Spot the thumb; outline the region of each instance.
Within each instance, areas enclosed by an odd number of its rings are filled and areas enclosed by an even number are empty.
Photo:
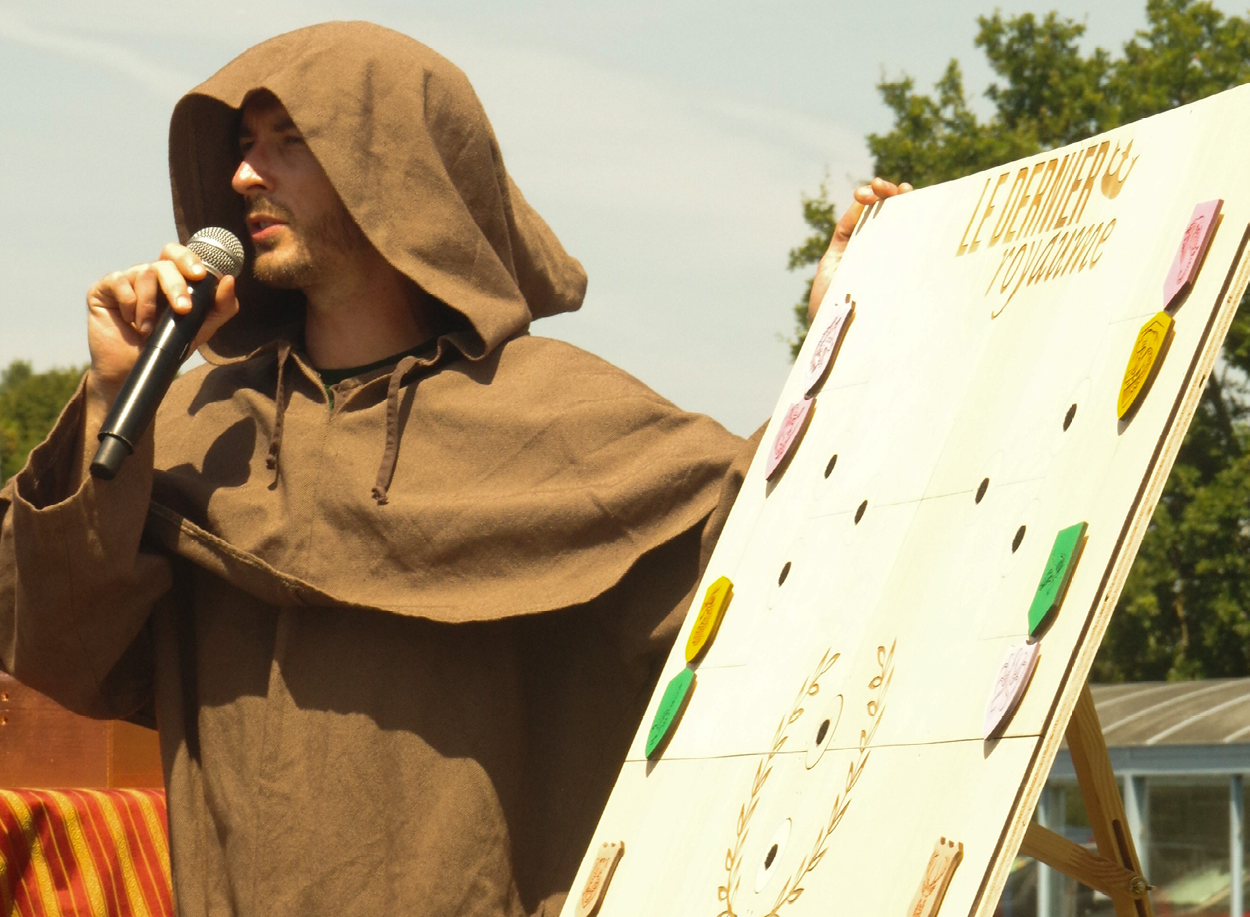
[[[191,350],[195,350],[211,339],[224,323],[233,317],[239,312],[239,305],[235,292],[235,278],[226,274],[218,284],[213,307],[206,317],[204,323],[192,344]]]
[[[856,200],[846,209],[836,224],[829,248],[839,253],[844,252],[851,236],[864,210],[864,205]]]

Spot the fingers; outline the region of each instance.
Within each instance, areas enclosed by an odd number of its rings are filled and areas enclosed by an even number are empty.
[[[883,200],[898,194],[899,190],[898,186],[893,183],[879,177],[875,177],[872,181],[870,186],[873,193],[878,199]]]
[[[160,289],[168,303],[179,313],[185,313],[190,310],[191,302],[187,281],[177,264],[170,261],[162,260],[156,262],[151,266],[157,277]]]
[[[159,285],[157,273],[151,265],[143,265],[133,269],[132,286],[135,293],[136,301],[132,316],[123,316],[136,330],[145,335],[149,333],[155,325],[158,308],[157,301],[157,292]]]
[[[861,217],[864,209],[892,196],[912,190],[912,185],[905,183],[898,185],[876,176],[869,184],[854,188],[852,202],[844,211],[835,228],[834,241],[837,251],[843,251],[851,233]]]
[[[120,320],[142,334],[150,333],[155,324],[158,311],[158,288],[169,295],[168,291],[173,282],[172,278],[161,275],[168,272],[169,268],[162,269],[159,265],[145,264],[136,266],[124,272],[115,272],[104,277],[89,289],[87,299],[89,310],[114,312]],[[182,295],[186,295],[185,281],[181,283]]]
[[[88,290],[87,301],[89,309],[96,311],[117,312],[128,325],[133,322],[137,300],[130,275],[122,272],[113,272],[100,279]]]
[[[843,212],[835,225],[828,249],[819,264],[809,304],[809,317],[814,317],[818,310],[820,301],[834,271],[865,209],[885,199],[914,190],[912,184],[905,182],[895,184],[877,176],[868,184],[854,189],[851,203]]]
[[[865,208],[891,197],[910,192],[915,189],[910,183],[904,182],[897,184],[876,176],[869,184],[854,189],[852,203],[845,209],[837,222],[830,248],[838,253],[844,251],[847,243]]]
[[[869,206],[879,201],[915,190],[909,182],[904,182],[896,184],[880,177],[875,177],[870,184],[855,189],[854,196],[856,202],[865,206]]]
[[[914,190],[913,186],[907,182],[896,184],[876,176],[868,187],[876,200],[882,200]]]
[[[854,190],[852,203],[845,209],[835,225],[835,229],[830,244],[830,250],[840,254],[844,251],[855,228],[859,221],[866,206],[870,206],[876,202],[877,198],[870,186],[864,186]]]
[[[99,280],[88,291],[88,304],[91,309],[114,311],[123,322],[142,334],[150,333],[155,323],[159,310],[158,290],[177,312],[186,313],[191,305],[187,283],[202,280],[207,272],[199,257],[186,247],[172,243],[163,247],[159,261],[134,266],[126,271],[112,273]]]
[[[192,282],[203,279],[206,274],[206,270],[200,258],[188,248],[176,243],[169,243],[161,251],[160,260],[171,262],[177,267],[181,275]]]
[[[106,275],[90,287],[87,294],[88,316],[88,344],[91,355],[91,383],[102,392],[115,392],[123,383],[133,368],[146,338],[156,326],[163,297],[176,312],[185,313],[191,306],[188,284],[203,280],[208,273],[199,258],[183,245],[166,245],[157,261]],[[199,346],[238,311],[233,279],[228,277],[218,284],[215,300],[195,345]]]
[[[177,313],[187,313],[191,307],[188,282],[194,283],[204,279],[208,273],[201,260],[185,246],[170,243],[162,249],[159,260],[106,275],[88,289],[89,332],[93,372],[120,384],[130,370],[143,340],[155,328],[162,296]],[[225,277],[218,282],[213,306],[192,346],[196,349],[212,337],[221,326],[239,311],[233,277]]]
[[[200,258],[193,252],[184,246],[171,242],[163,248],[159,260],[148,266],[155,271],[159,286],[166,300],[177,313],[184,314],[192,307],[187,283],[202,280],[206,275],[206,270]]]

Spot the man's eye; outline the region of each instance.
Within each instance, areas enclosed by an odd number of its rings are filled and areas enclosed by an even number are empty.
[[[297,135],[285,135],[283,139],[287,145],[300,145],[304,144],[304,137]]]

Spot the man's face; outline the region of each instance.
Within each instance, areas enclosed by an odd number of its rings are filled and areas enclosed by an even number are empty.
[[[257,93],[244,105],[238,139],[241,161],[232,178],[232,188],[244,197],[247,227],[255,248],[254,274],[261,282],[280,288],[310,289],[367,243],[283,105],[270,93]]]

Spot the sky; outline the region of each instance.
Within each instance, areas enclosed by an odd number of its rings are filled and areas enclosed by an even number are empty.
[[[738,434],[747,434],[770,415],[790,363],[785,341],[806,274],[786,271],[787,252],[807,235],[799,201],[826,177],[837,201],[848,201],[853,184],[872,175],[864,136],[892,126],[875,83],[907,73],[928,88],[952,57],[961,59],[970,95],[980,95],[993,77],[973,43],[976,15],[993,11],[993,2],[912,0],[719,0],[539,0],[282,0],[200,3],[137,0],[0,0],[0,368],[20,357],[40,369],[87,362],[84,291],[99,276],[154,257],[174,237],[165,150],[169,112],[181,95],[249,46],[280,32],[329,19],[371,19],[422,40],[465,69],[491,117],[511,175],[589,274],[589,291],[581,312],[536,322],[533,333],[562,338],[611,360],[684,408],[709,413]],[[1005,14],[1053,9],[1087,24],[1086,44],[1118,49],[1144,22],[1144,0],[1010,2],[996,4]]]

